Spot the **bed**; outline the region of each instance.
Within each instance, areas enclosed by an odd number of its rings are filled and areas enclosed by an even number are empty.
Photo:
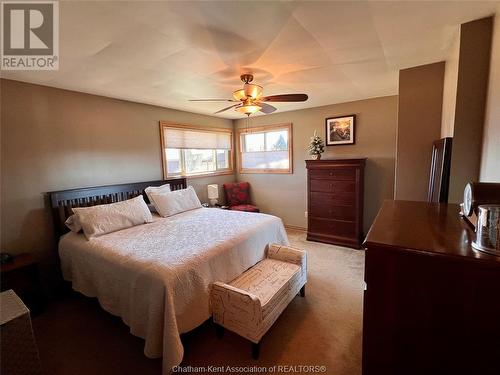
[[[129,327],[132,334],[145,339],[145,356],[152,358],[163,357],[163,372],[167,374],[182,361],[183,351],[180,335],[197,327],[210,317],[209,302],[210,284],[215,281],[228,282],[264,258],[267,244],[274,242],[287,245],[288,239],[281,219],[270,215],[233,211],[214,208],[200,208],[178,214],[168,218],[155,217],[152,223],[140,225],[109,234],[87,241],[83,235],[65,231],[63,223],[71,207],[124,200],[142,194],[145,187],[161,185],[168,182],[174,190],[186,187],[186,179],[177,179],[63,191],[50,193],[57,232],[61,235],[59,243],[59,255],[64,279],[71,282],[73,289],[89,297],[97,297],[102,307],[107,311],[122,318]]]

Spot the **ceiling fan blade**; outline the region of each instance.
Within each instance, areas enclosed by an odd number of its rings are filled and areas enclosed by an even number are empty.
[[[282,94],[280,95],[275,95],[263,97],[259,99],[260,101],[271,102],[302,102],[307,100],[309,95],[305,94]]]
[[[223,112],[232,108],[235,107],[239,106],[241,104],[235,104],[220,110],[214,113],[215,114],[217,114]]]
[[[230,99],[192,99],[188,101],[199,102],[236,102],[236,100]]]
[[[261,106],[261,110],[259,111],[265,114],[269,114],[272,113],[277,110],[277,108],[273,106],[262,102],[259,102],[255,104],[259,104],[257,105]]]

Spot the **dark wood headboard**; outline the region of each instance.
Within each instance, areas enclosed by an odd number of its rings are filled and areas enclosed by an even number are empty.
[[[66,219],[70,216],[72,207],[81,207],[112,203],[130,199],[143,194],[146,203],[150,203],[144,191],[149,186],[158,186],[169,183],[171,190],[176,190],[183,189],[187,187],[185,178],[174,179],[162,180],[103,186],[57,191],[47,193],[49,197],[54,220],[55,231],[57,238],[70,230],[65,225]]]

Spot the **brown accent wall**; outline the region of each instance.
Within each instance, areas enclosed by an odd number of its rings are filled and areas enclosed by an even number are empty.
[[[394,198],[400,200],[427,201],[432,147],[433,141],[440,138],[441,132],[443,88],[445,62],[440,62],[401,70],[399,76],[399,99],[398,114],[395,191]]]
[[[449,55],[445,62],[444,84],[443,95],[443,107],[441,131],[441,138],[449,137],[453,137],[455,113],[458,76],[459,46],[460,48],[460,33],[458,29],[457,34],[449,51]]]
[[[307,152],[307,147],[314,130],[325,140],[325,118],[351,114],[356,114],[355,145],[328,146],[322,158],[342,157],[347,158],[367,157],[365,180],[364,232],[367,232],[384,199],[392,199],[393,195],[395,153],[397,114],[397,96],[389,96],[287,112],[282,112],[264,116],[251,117],[250,126],[257,126],[288,123],[293,123],[293,174],[237,174],[238,181],[250,181],[253,200],[260,208],[262,212],[273,214],[282,218],[285,224],[304,228],[308,225],[305,213],[307,205],[307,180],[304,160],[310,158]],[[245,120],[236,120],[235,127],[245,127]]]
[[[480,180],[486,182],[500,182],[500,4],[494,22],[494,28],[492,44],[488,93],[486,115],[483,138]]]
[[[462,202],[463,196],[463,189],[468,181],[478,181],[479,177],[484,124],[490,62],[493,18],[490,17],[462,24],[460,35],[460,46],[457,89],[453,142],[450,182],[449,202],[454,203]]]
[[[197,125],[233,128],[233,122],[229,120],[64,90],[8,80],[0,80],[1,92],[1,249],[12,253],[35,252],[41,257],[54,251],[54,245],[51,214],[44,203],[44,193],[48,191],[91,186],[161,179],[162,175],[159,132],[159,119]],[[193,179],[187,182],[196,188],[201,200],[206,200],[206,184],[232,182],[235,175]]]

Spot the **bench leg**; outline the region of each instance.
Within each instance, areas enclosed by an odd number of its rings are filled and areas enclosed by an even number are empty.
[[[299,292],[301,297],[305,297],[305,284],[300,290],[300,292]]]
[[[220,339],[221,338],[223,337],[224,333],[224,327],[220,325],[215,323],[216,337]]]
[[[259,359],[260,351],[260,342],[258,343],[252,343],[252,358],[255,360]]]

